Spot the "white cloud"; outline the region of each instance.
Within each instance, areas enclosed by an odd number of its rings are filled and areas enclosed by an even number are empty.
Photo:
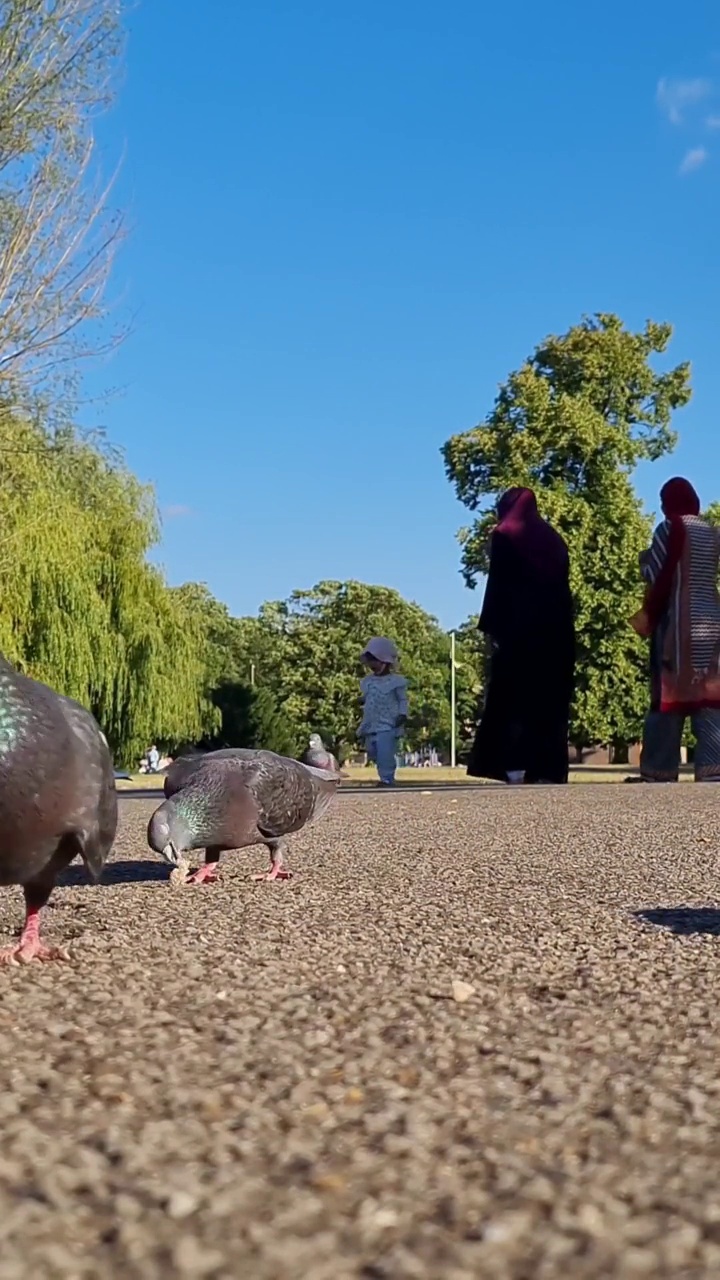
[[[668,117],[673,124],[680,124],[686,109],[702,101],[709,96],[712,91],[712,82],[706,78],[676,79],[664,77],[658,83],[656,93],[656,99],[658,106]]]
[[[707,160],[709,154],[705,147],[700,146],[688,150],[682,160],[679,170],[680,174],[685,175],[694,171],[701,167]]]
[[[712,130],[716,130],[720,129],[720,116],[716,115],[711,115],[706,118],[705,123],[707,127]]]
[[[175,519],[187,517],[193,514],[192,508],[183,504],[171,504],[163,507],[163,515],[169,519]]]

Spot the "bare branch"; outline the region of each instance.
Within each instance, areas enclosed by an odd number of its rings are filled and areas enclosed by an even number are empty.
[[[123,218],[109,206],[115,177],[102,187],[97,176],[92,134],[93,114],[108,103],[121,45],[119,0],[0,0],[0,395],[19,401],[28,400],[57,373],[80,359],[112,350],[123,337],[121,332],[108,337],[100,323],[107,319],[106,291],[115,256],[124,235]]]

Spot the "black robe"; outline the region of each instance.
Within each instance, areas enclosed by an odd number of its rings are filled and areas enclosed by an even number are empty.
[[[497,532],[492,537],[489,573],[479,628],[490,637],[493,647],[485,705],[468,762],[468,775],[506,781],[508,771],[525,771],[525,782],[565,783],[568,779],[568,722],[574,682],[575,644],[572,601],[567,562],[560,570],[556,564],[547,572],[531,560],[513,540]]]

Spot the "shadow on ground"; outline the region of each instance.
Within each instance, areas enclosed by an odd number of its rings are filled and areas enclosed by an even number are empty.
[[[105,868],[101,880],[101,885],[122,884],[132,885],[147,882],[168,881],[172,869],[169,864],[140,859],[136,860],[119,860],[108,863]],[[69,867],[58,880],[58,885],[62,887],[73,887],[86,886],[91,883],[85,869],[80,863]]]
[[[674,907],[641,910],[633,913],[638,920],[666,930],[680,936],[699,935],[720,935],[720,909],[708,908]]]

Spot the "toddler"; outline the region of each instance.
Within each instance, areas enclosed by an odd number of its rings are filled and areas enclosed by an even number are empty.
[[[369,641],[360,658],[370,671],[360,682],[364,708],[362,721],[358,731],[359,740],[364,741],[369,758],[376,764],[381,786],[394,786],[395,780],[397,739],[402,733],[408,716],[407,680],[394,670],[398,657],[397,649],[391,641],[383,637],[375,637]]]

